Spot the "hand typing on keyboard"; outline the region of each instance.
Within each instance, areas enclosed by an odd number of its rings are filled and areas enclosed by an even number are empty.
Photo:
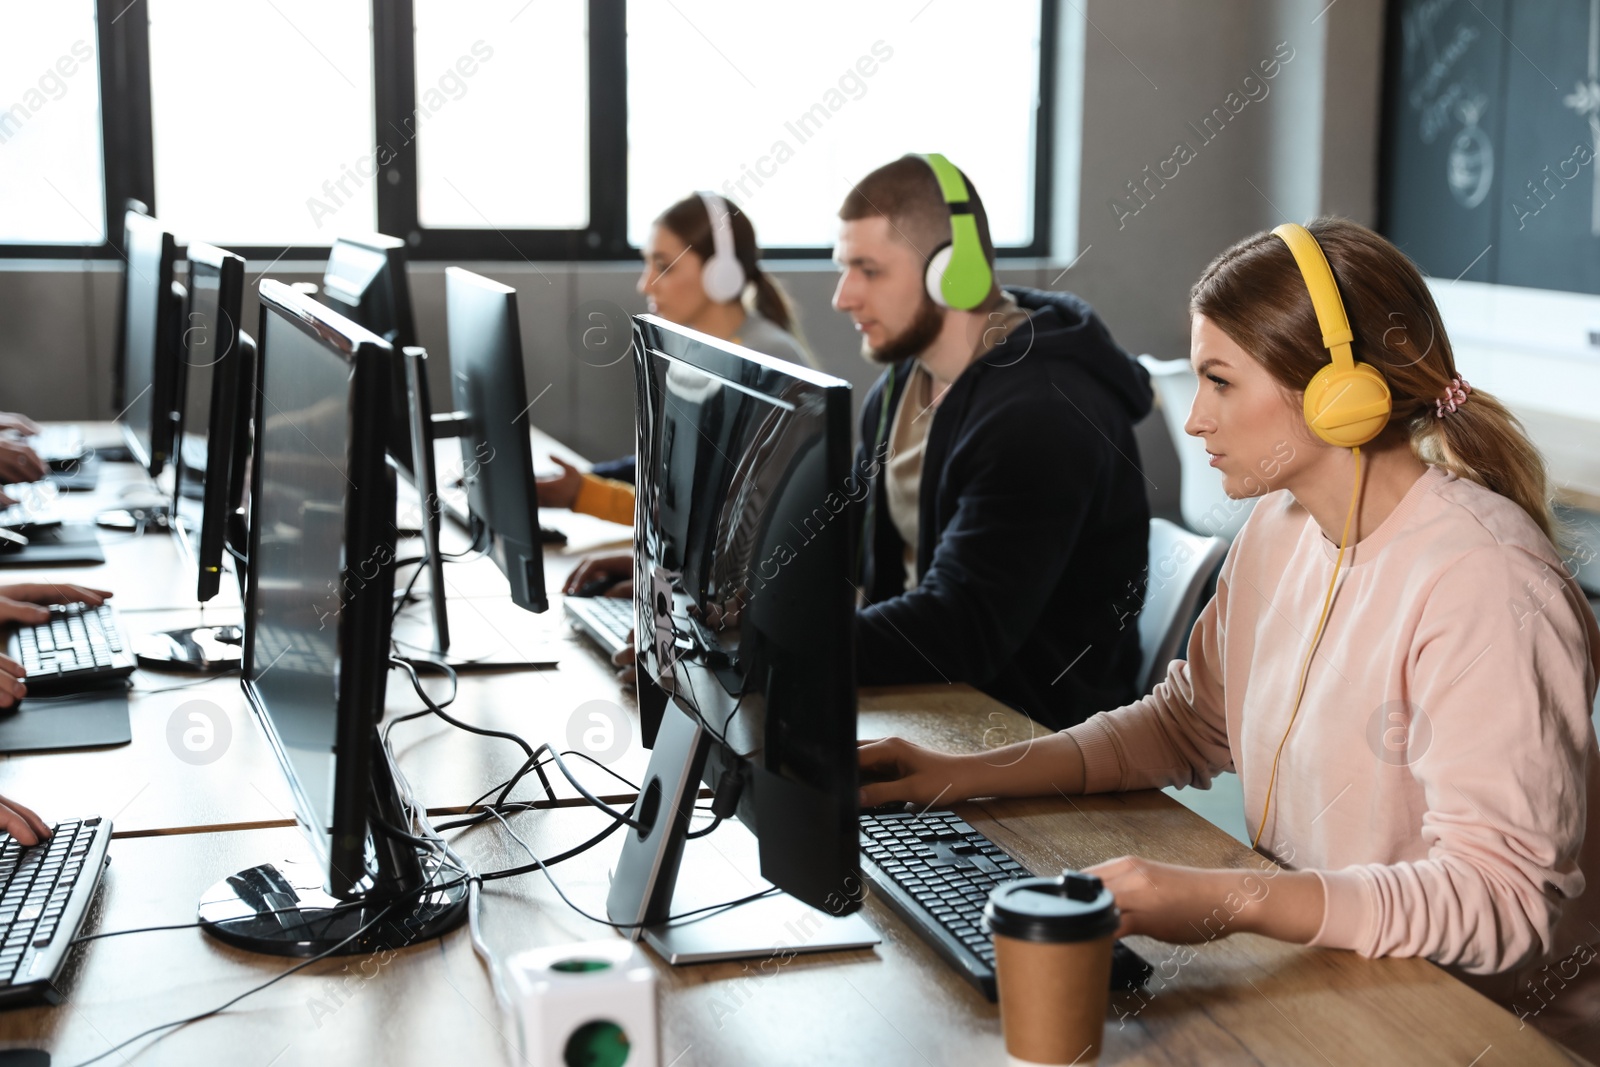
[[[41,624],[50,618],[49,606],[82,603],[91,607],[98,607],[114,594],[110,591],[71,584],[47,583],[20,583],[0,586],[0,624],[8,623]]]
[[[43,431],[41,426],[23,414],[10,412],[0,412],[0,431],[11,431],[26,436],[38,435]]]
[[[0,482],[33,482],[44,478],[48,472],[48,467],[38,455],[25,441],[9,435],[0,436]]]
[[[0,830],[11,835],[22,846],[32,846],[50,837],[50,827],[33,810],[0,796]]]
[[[47,605],[85,604],[94,608],[103,605],[112,592],[78,585],[50,583],[19,583],[0,586],[0,624],[39,625],[49,620],[52,613]],[[12,708],[27,694],[26,671],[22,664],[8,656],[0,655],[0,710]],[[0,800],[0,811],[4,802]]]

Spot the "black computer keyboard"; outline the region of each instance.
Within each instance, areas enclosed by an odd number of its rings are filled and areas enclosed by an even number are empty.
[[[564,610],[569,619],[587,636],[602,648],[609,658],[627,646],[628,637],[634,627],[634,602],[632,598],[596,597],[569,597],[564,598]]]
[[[88,451],[83,428],[78,425],[53,425],[42,427],[38,434],[25,441],[45,463],[50,464],[81,459]]]
[[[44,695],[76,691],[125,677],[135,669],[135,662],[117,617],[110,604],[94,608],[79,604],[49,606],[50,621],[20,628],[7,640],[7,653],[24,666],[29,694]]]
[[[62,822],[53,827],[49,841],[23,848],[9,834],[0,833],[0,966],[0,1006],[10,1007],[41,1003],[59,1003],[63,996],[57,983],[75,938],[87,913],[105,865],[112,828],[111,821],[97,817]]]
[[[997,998],[994,947],[983,927],[982,914],[992,888],[1002,883],[1031,876],[1028,871],[953,812],[927,811],[918,813],[862,814],[859,821],[864,876],[882,899],[970,983],[992,1001]],[[1113,949],[1111,988],[1134,989],[1144,984],[1153,972],[1149,964],[1119,941]]]

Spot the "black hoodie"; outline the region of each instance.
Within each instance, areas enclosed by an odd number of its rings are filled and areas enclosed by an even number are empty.
[[[861,685],[965,681],[1058,730],[1133,700],[1141,655],[1135,618],[1143,597],[1149,520],[1146,484],[1132,426],[1152,410],[1152,392],[1146,372],[1119,347],[1088,303],[1072,294],[1007,287],[1031,318],[961,374],[934,413],[925,450],[920,485],[916,588],[904,590],[903,543],[887,512],[882,457],[913,362],[903,361],[878,380],[862,405],[856,472],[871,482],[864,518],[861,587],[866,599],[857,614],[857,676]],[[886,418],[882,407],[885,385],[891,388]]]

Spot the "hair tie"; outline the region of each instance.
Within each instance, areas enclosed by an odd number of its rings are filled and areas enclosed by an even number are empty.
[[[1470,385],[1466,379],[1458,377],[1453,379],[1447,386],[1442,397],[1436,400],[1436,418],[1442,418],[1447,414],[1455,413],[1460,405],[1465,402],[1471,391]]]

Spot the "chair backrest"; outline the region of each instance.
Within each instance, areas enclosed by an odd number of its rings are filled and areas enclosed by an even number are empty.
[[[1170,661],[1178,657],[1196,613],[1200,597],[1224,559],[1229,544],[1221,538],[1196,535],[1164,519],[1155,518],[1150,521],[1149,556],[1145,597],[1138,621],[1142,658],[1140,679],[1141,695],[1149,693],[1165,676]]]
[[[1161,410],[1180,462],[1180,509],[1184,524],[1194,531],[1231,540],[1248,517],[1255,503],[1253,498],[1233,500],[1223,492],[1220,474],[1210,467],[1203,441],[1184,432],[1184,425],[1196,394],[1198,382],[1186,360],[1158,360],[1149,355],[1139,355],[1139,361],[1149,374],[1160,403]]]

